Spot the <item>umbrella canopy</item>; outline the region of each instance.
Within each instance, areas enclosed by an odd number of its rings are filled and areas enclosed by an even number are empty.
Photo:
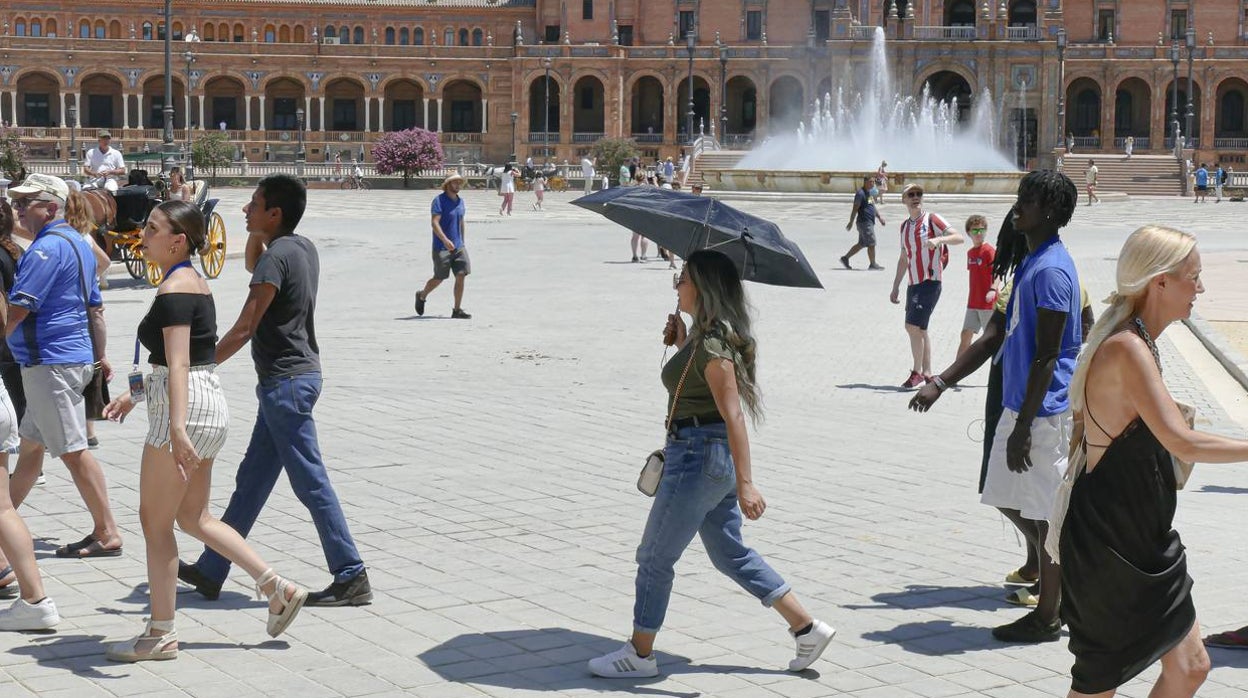
[[[694,251],[712,249],[729,257],[740,271],[743,279],[773,285],[808,288],[823,288],[799,247],[784,236],[777,225],[765,219],[746,213],[712,198],[653,187],[638,186],[603,190],[576,199],[572,203],[597,213],[629,229],[686,258]]]

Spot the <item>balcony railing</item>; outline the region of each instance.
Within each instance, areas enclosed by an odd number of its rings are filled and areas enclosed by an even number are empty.
[[[1214,138],[1214,147],[1218,149],[1244,150],[1248,150],[1248,138],[1224,138]]]
[[[648,133],[632,133],[631,138],[638,143],[663,143],[663,133]]]
[[[972,26],[916,26],[914,30],[914,38],[922,40],[972,40],[976,38],[976,27]]]
[[[574,133],[572,137],[572,142],[578,144],[594,143],[606,136],[605,133],[585,132],[581,132],[579,133]]]
[[[482,135],[478,130],[473,132],[443,132],[440,139],[442,143],[451,144],[479,144],[483,142]]]
[[[850,26],[850,38],[854,40],[872,40],[874,37],[876,27],[871,25]]]
[[[752,145],[754,140],[754,133],[746,133],[744,134],[729,134],[721,136],[721,145],[727,148],[737,148],[748,147]]]
[[[1074,137],[1074,141],[1076,150],[1082,148],[1100,148],[1101,138],[1093,135],[1088,137]]]
[[[1010,40],[1039,40],[1041,36],[1040,28],[1031,24],[1026,26],[1011,26],[1006,28],[1006,38]]]
[[[548,142],[551,144],[556,144],[560,143],[560,135],[558,131],[542,132],[530,131],[528,137],[528,142],[532,144],[544,144]]]
[[[1134,137],[1133,148],[1139,150],[1148,150],[1150,147],[1150,138],[1146,136],[1139,136]],[[1126,137],[1115,137],[1113,141],[1114,147],[1118,149],[1123,149],[1125,146]]]

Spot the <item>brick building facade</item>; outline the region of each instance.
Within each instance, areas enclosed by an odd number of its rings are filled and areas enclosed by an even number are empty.
[[[861,79],[871,39],[879,26],[889,41],[887,54],[899,89],[957,98],[965,108],[987,87],[995,97],[1002,143],[1044,158],[1070,133],[1084,151],[1115,150],[1131,135],[1137,152],[1166,152],[1171,145],[1176,58],[1179,123],[1188,145],[1235,163],[1247,152],[1248,0],[867,0],[190,0],[175,2],[172,24],[174,126],[178,143],[199,130],[225,128],[250,160],[294,158],[302,112],[308,160],[319,161],[336,151],[366,152],[381,132],[414,126],[439,131],[449,160],[500,162],[510,154],[574,160],[601,136],[633,136],[650,155],[671,155],[687,140],[690,59],[685,37],[693,35],[693,130],[715,131],[722,142],[742,145],[796,125],[814,97],[832,90],[836,79]],[[107,127],[127,152],[159,147],[163,117],[163,2],[93,2],[87,15],[79,3],[11,4],[0,12],[0,120],[17,125],[37,156],[54,157],[70,143],[67,115],[76,106],[76,135]]]

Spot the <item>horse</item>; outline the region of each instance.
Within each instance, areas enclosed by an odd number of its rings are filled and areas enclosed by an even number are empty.
[[[86,189],[80,192],[96,226],[93,235],[96,241],[109,257],[112,258],[113,252],[113,245],[111,236],[104,234],[116,226],[117,212],[117,205],[114,196],[109,192],[103,189]]]

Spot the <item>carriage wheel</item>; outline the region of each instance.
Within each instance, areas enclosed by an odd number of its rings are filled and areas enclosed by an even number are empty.
[[[209,220],[207,239],[208,251],[200,255],[200,264],[205,276],[211,279],[218,278],[223,268],[226,255],[226,228],[222,217],[214,211]]]
[[[120,259],[124,264],[129,275],[136,280],[145,278],[146,270],[146,263],[138,252],[136,247],[125,243],[118,243],[117,248]]]
[[[550,187],[557,192],[564,192],[567,188],[567,182],[565,178],[556,176],[550,180]]]
[[[145,276],[148,283],[153,286],[158,286],[163,278],[163,271],[156,263],[149,261],[145,261]]]

